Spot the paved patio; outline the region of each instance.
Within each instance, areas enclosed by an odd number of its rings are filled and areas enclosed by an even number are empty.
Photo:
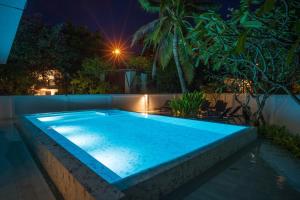
[[[169,195],[166,199],[207,200],[219,200],[228,199],[232,200],[243,199],[256,199],[287,200],[300,199],[300,160],[294,159],[289,153],[263,141],[259,141],[223,162],[207,172],[206,174],[199,177],[182,187],[175,192]],[[11,121],[2,121],[0,124],[0,199],[11,200],[54,200],[55,196],[35,163]]]
[[[25,145],[19,135],[17,131],[13,126],[12,122],[8,121],[2,121],[0,124],[0,199],[3,200],[56,200],[53,194],[40,171],[35,163],[32,158]]]
[[[296,160],[288,153],[264,141],[259,141],[210,170],[204,175],[195,179],[172,194],[166,199],[171,200],[183,199],[188,200],[222,200],[226,199],[235,200],[288,200],[300,200],[300,160]]]

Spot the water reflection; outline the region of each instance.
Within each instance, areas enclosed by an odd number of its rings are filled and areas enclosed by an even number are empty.
[[[132,171],[137,168],[138,158],[138,156],[134,153],[128,149],[124,148],[109,148],[105,149],[92,151],[88,153],[91,155],[97,160],[117,174],[122,177],[124,177],[128,175],[128,174],[132,174]]]
[[[45,117],[37,118],[39,121],[44,122],[50,122],[60,120],[64,118],[63,116],[52,116],[50,117]]]

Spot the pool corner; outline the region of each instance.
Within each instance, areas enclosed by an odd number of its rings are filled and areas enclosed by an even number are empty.
[[[95,200],[107,199],[116,200],[123,198],[125,196],[123,192],[100,177],[81,162],[45,134],[37,127],[32,124],[24,115],[15,122],[16,127],[19,129],[21,137],[23,138],[34,158],[45,171],[63,198],[66,199]]]
[[[66,147],[45,133],[49,129],[39,122],[39,127],[25,116],[18,120],[16,124],[29,148],[36,159],[42,166],[63,197],[66,199],[80,199],[85,200],[108,199],[158,199],[168,194],[194,178],[200,175],[216,164],[240,150],[252,142],[257,139],[256,129],[252,127],[238,127],[240,131],[234,132],[221,139],[218,139],[202,147],[185,154],[184,155],[139,172],[111,183],[88,165],[69,151]],[[189,123],[197,123],[195,120]],[[181,121],[183,124],[187,121]]]
[[[198,151],[193,152],[169,163],[161,165],[161,166],[142,173],[117,182],[115,185],[122,190],[129,199],[158,199],[170,193],[182,185],[205,172],[216,164],[222,161],[242,149],[256,140],[257,136],[256,128],[250,127],[233,135],[232,136]]]

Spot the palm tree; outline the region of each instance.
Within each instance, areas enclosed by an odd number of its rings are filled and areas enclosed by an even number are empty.
[[[181,88],[182,93],[188,92],[186,81],[190,82],[193,77],[193,67],[191,64],[189,57],[191,51],[185,39],[186,31],[193,26],[189,23],[193,13],[203,11],[208,6],[213,5],[207,1],[200,1],[202,2],[201,6],[196,6],[199,1],[193,0],[139,0],[140,3],[146,11],[150,12],[159,13],[159,18],[143,26],[135,33],[132,41],[132,45],[141,40],[144,42],[144,48],[153,47],[155,52],[154,60],[152,70],[152,78],[155,78],[157,66],[158,61],[163,68],[167,66],[172,58],[174,59]]]

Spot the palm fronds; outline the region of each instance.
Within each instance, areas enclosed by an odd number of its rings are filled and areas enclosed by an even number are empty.
[[[159,1],[149,0],[139,0],[139,2],[143,9],[144,9],[148,12],[156,13],[160,11],[160,5]]]
[[[132,41],[131,46],[133,46],[139,42],[140,41],[144,39],[145,39],[146,36],[155,30],[155,28],[158,24],[161,21],[158,19],[155,20],[145,25],[140,28],[134,33]]]

